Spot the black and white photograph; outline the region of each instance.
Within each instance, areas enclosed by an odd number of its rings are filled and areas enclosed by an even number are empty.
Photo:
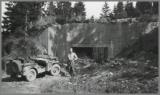
[[[96,95],[119,94],[158,94],[159,86],[158,87],[159,81],[158,47],[159,15],[159,1],[134,1],[130,0],[124,1],[77,1],[54,0],[46,1],[9,1],[1,1],[1,75],[0,94],[42,94],[65,95]]]

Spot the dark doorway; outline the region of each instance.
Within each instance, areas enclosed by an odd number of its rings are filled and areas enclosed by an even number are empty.
[[[106,60],[108,57],[108,47],[73,47],[74,52],[76,52],[76,54],[77,54],[79,58],[87,58],[85,57],[96,60],[97,61],[101,61],[99,62]]]
[[[81,58],[87,57],[93,59],[93,48],[91,47],[73,47],[74,52],[76,52],[76,53],[80,59]]]

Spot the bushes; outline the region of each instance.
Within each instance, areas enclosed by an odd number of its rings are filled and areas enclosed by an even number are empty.
[[[123,57],[132,59],[141,60],[141,59],[148,60],[158,60],[158,28],[155,28],[155,29],[150,32],[150,33],[143,35],[138,39],[134,42],[136,43],[134,43],[128,47],[123,49],[122,52],[119,53],[117,57]],[[158,64],[158,61],[157,62]]]
[[[158,20],[158,16],[154,16],[149,14],[144,14],[142,15],[136,19],[140,22],[157,22]]]
[[[25,57],[25,56],[29,56],[38,55],[40,53],[40,49],[39,51],[37,46],[36,48],[36,43],[31,40],[33,39],[26,38],[28,39],[24,39],[20,40],[18,44],[17,45],[17,49],[21,50],[20,51],[19,53]]]
[[[34,38],[24,38],[26,39],[22,38],[18,38],[15,40],[16,39],[11,39],[7,42],[5,42],[3,50],[4,54],[3,57],[8,56],[12,56],[14,58],[20,56],[25,58],[29,56],[32,56],[40,54],[43,52],[44,52],[44,50],[40,50],[40,48],[44,48],[42,46],[38,45],[38,41],[37,43],[32,39]]]

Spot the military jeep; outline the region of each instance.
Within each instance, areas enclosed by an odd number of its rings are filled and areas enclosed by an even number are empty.
[[[25,62],[24,59],[20,58],[17,58],[13,60],[10,60],[7,64],[7,74],[8,74],[12,77],[17,78],[17,76],[23,76],[25,77],[27,81],[32,81],[36,79],[37,75],[44,72],[48,72],[52,75],[54,76],[59,74],[60,72],[60,68],[61,70],[59,63],[60,65],[60,63],[57,57],[31,57],[29,62]]]

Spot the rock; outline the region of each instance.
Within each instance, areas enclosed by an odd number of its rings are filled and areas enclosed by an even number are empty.
[[[102,72],[101,75],[104,76],[110,77],[114,75],[113,74],[112,72],[104,71],[106,72]]]
[[[90,67],[91,65],[92,64],[88,64],[82,68],[85,68],[83,69]]]
[[[105,71],[100,74],[103,76],[105,76],[109,73]]]
[[[102,76],[103,75],[99,75],[91,77],[91,79],[95,80],[101,78]]]
[[[134,64],[138,64],[138,61],[129,60],[129,62],[127,63]]]

